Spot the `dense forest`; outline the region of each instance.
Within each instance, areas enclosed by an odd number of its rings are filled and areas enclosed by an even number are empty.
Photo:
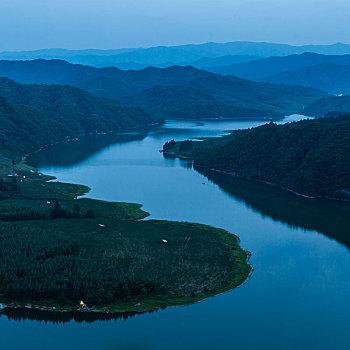
[[[0,256],[2,262],[0,268],[0,294],[11,300],[30,300],[35,301],[53,299],[57,302],[76,302],[81,299],[90,304],[110,303],[131,296],[145,296],[151,293],[156,294],[167,292],[165,287],[154,281],[149,280],[143,276],[123,273],[120,269],[120,259],[107,258],[97,263],[92,263],[91,259],[79,256],[80,246],[78,239],[63,238],[54,233],[48,234],[44,231],[21,229],[15,226],[0,225]]]
[[[127,107],[114,100],[95,96],[82,90],[68,86],[26,85],[20,84],[6,78],[0,78],[0,116],[2,124],[0,132],[0,149],[21,153],[27,153],[45,145],[61,140],[66,136],[75,136],[84,134],[100,132],[117,131],[132,127],[138,127],[160,122],[160,118],[154,118],[139,108],[133,107]]]
[[[128,105],[141,107],[154,116],[166,119],[181,119],[222,118],[279,119],[289,114],[301,112],[304,107],[320,98],[327,96],[327,93],[304,87],[265,83],[258,83],[234,77],[226,77],[211,73],[191,67],[172,66],[165,69],[149,67],[139,71],[124,71],[113,67],[107,68],[96,68],[88,66],[78,65],[58,60],[35,60],[33,61],[0,61],[0,76],[5,76],[23,83],[52,84],[63,84],[77,87],[99,96],[116,99]]]
[[[168,152],[179,154],[194,158],[194,165],[210,168],[232,173],[238,176],[271,183],[308,196],[325,197],[332,197],[342,199],[350,199],[350,114],[342,116],[308,120],[282,125],[271,123],[247,130],[240,130],[222,138],[211,139],[201,142],[193,142],[191,148],[185,151],[176,145],[170,151],[168,142]]]
[[[250,270],[245,252],[239,248],[237,237],[224,231],[196,224],[148,220],[138,221],[113,218],[59,218],[49,221],[33,220],[10,223],[0,223],[0,255],[2,263],[0,267],[0,294],[7,303],[24,301],[71,305],[77,308],[80,300],[84,300],[89,306],[124,303],[134,305],[133,300],[142,301],[153,297],[153,307],[181,302],[181,298],[186,302],[194,301],[195,297],[233,288],[244,281]],[[168,239],[168,244],[161,244],[164,237]]]

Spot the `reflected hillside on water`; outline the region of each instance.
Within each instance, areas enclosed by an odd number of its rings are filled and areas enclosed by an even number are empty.
[[[245,203],[246,205],[262,215],[271,217],[273,220],[285,223],[292,227],[300,227],[306,230],[314,230],[334,239],[343,244],[350,250],[350,203],[342,201],[329,200],[325,199],[314,199],[304,198],[272,186],[252,181],[234,177],[230,175],[209,170],[197,167],[196,170],[218,186],[228,194]],[[189,167],[188,163],[184,162],[184,166]]]

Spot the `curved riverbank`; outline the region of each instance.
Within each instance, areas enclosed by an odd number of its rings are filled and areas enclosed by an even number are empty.
[[[243,283],[250,273],[249,254],[240,248],[238,238],[226,231],[204,225],[160,220],[138,221],[150,215],[140,209],[141,205],[125,203],[116,203],[76,197],[88,192],[89,188],[84,186],[48,181],[53,179],[21,164],[16,166],[10,180],[14,187],[12,193],[3,193],[3,198],[0,202],[0,235],[5,246],[13,246],[15,252],[9,256],[6,250],[1,253],[4,259],[1,269],[2,282],[1,299],[6,308],[59,312],[115,313],[132,312],[140,313],[176,305],[187,305],[232,289]],[[113,281],[112,274],[118,282]]]
[[[251,279],[236,289],[185,307],[171,307],[151,313],[140,314],[127,318],[109,318],[110,314],[37,312],[33,310],[6,310],[0,317],[0,324],[3,332],[2,345],[3,349],[58,350],[62,349],[73,350],[80,346],[88,350],[121,348],[163,350],[165,345],[169,350],[212,349],[232,350],[233,343],[238,349],[260,349],[262,344],[269,344],[271,350],[305,348],[326,350],[333,348],[346,349],[350,339],[347,330],[350,261],[349,256],[349,212],[341,202],[316,201],[298,197],[272,187],[215,173],[209,179],[177,159],[166,159],[158,151],[166,141],[173,139],[183,140],[204,136],[221,136],[221,131],[245,127],[240,123],[207,123],[203,125],[187,122],[174,122],[141,138],[111,144],[102,149],[99,136],[49,149],[28,160],[42,172],[54,175],[59,181],[84,184],[90,187],[89,197],[109,201],[144,203],[143,209],[152,214],[148,219],[199,222],[235,233],[241,238],[241,246],[252,252],[251,265],[255,268]],[[82,156],[79,149],[90,151]],[[101,140],[110,138],[102,135]],[[250,127],[257,124],[244,124]]]
[[[285,191],[302,198],[311,199],[325,199],[335,201],[350,202],[350,199],[342,198],[337,198],[329,196],[312,196],[297,192],[290,188],[278,185],[278,184],[267,181],[265,181],[246,176],[241,176],[236,173],[222,170],[193,163],[193,167],[195,170],[202,169],[211,171],[227,175],[238,178],[263,184],[274,187],[281,190]],[[162,152],[165,158],[177,158],[181,160],[188,161],[195,161],[194,157],[188,155],[184,155],[180,153],[172,152]]]
[[[169,154],[193,159],[195,166],[218,171],[246,179],[262,182],[307,198],[322,198],[344,200],[350,200],[349,154],[350,140],[349,136],[350,124],[350,115],[346,116],[308,120],[278,125],[272,123],[247,130],[237,130],[226,136],[217,138],[210,138],[200,142],[188,140],[177,143],[173,140],[165,143],[162,150]]]

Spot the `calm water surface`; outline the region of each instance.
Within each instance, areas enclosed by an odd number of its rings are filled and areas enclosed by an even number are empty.
[[[85,184],[92,188],[89,197],[114,201],[141,202],[154,219],[165,219],[205,223],[228,230],[240,236],[242,247],[252,252],[253,275],[244,285],[232,291],[186,307],[174,307],[156,312],[118,320],[87,322],[70,321],[63,323],[42,320],[46,317],[31,315],[38,320],[19,319],[6,315],[0,316],[1,349],[222,349],[350,349],[350,343],[350,253],[350,209],[348,205],[336,202],[306,200],[273,188],[209,172],[201,174],[182,161],[175,159],[165,159],[159,151],[164,142],[173,138],[180,140],[202,136],[216,136],[227,130],[256,126],[260,122],[207,122],[200,124],[188,122],[170,122],[156,130],[141,133],[92,137],[73,143],[57,145],[32,157],[31,162],[37,164],[41,171],[54,175],[61,181]]]

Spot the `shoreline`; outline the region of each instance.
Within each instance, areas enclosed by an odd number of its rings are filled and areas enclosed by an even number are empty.
[[[128,301],[122,300],[118,302],[99,306],[94,306],[82,308],[78,306],[78,302],[70,304],[57,303],[53,300],[43,300],[39,302],[24,301],[12,302],[7,298],[0,295],[3,306],[0,312],[5,314],[6,310],[11,311],[29,310],[43,312],[51,312],[61,314],[76,312],[83,314],[100,314],[117,315],[128,313],[133,313],[140,314],[145,312],[154,311],[172,306],[182,306],[194,304],[200,301],[229,291],[243,284],[250,276],[252,272],[252,268],[249,263],[250,253],[241,248],[239,244],[240,240],[237,236],[227,231],[206,225],[180,222],[163,220],[154,220],[154,222],[169,223],[173,225],[196,225],[199,229],[206,228],[210,230],[214,235],[218,235],[218,239],[230,252],[230,258],[238,267],[234,268],[230,267],[226,270],[228,274],[226,285],[216,283],[216,287],[206,291],[199,292],[193,295],[177,295],[172,292],[161,295],[156,294],[143,297],[137,297],[131,296]],[[37,186],[44,183],[49,183],[53,177],[45,174],[40,173],[37,169],[26,163],[26,156],[24,156],[21,163],[15,165],[12,171],[18,171],[17,167],[21,169],[22,175],[27,173],[32,175],[25,180]],[[15,220],[10,222],[2,220],[1,225],[12,224],[19,225],[37,223],[41,220],[30,219],[27,221]],[[73,187],[72,191],[77,191],[81,185],[64,183],[58,182],[59,186],[69,185]],[[77,193],[77,198],[84,195],[87,200],[86,195],[91,189],[85,186],[83,192]],[[107,205],[112,205],[115,203],[122,205],[126,203],[120,202],[110,202],[102,201]],[[46,201],[45,196],[42,196],[36,200]],[[50,225],[50,219],[45,221],[44,225]],[[57,193],[63,193],[60,186]],[[140,207],[137,209],[141,212],[141,205],[133,204]],[[26,194],[24,192],[22,200],[26,198]],[[21,198],[12,198],[12,200],[21,200]],[[96,203],[101,201],[95,200],[91,200]],[[103,221],[103,220],[97,217],[96,220]],[[70,220],[68,219],[55,219],[58,220]],[[83,199],[72,199],[78,201]],[[111,220],[118,220],[111,217]],[[140,218],[135,220],[140,222]],[[55,224],[53,220],[51,224]]]
[[[283,191],[285,191],[306,199],[321,200],[321,199],[326,200],[335,201],[346,202],[350,202],[350,199],[344,199],[331,197],[323,196],[309,196],[295,191],[289,188],[280,186],[271,182],[255,179],[253,178],[240,176],[234,173],[221,170],[213,168],[206,167],[201,165],[194,165],[194,170],[195,168],[196,167],[201,168],[215,172],[226,174],[234,177],[263,184],[274,187]],[[189,160],[193,160],[193,158],[187,158]]]
[[[152,295],[148,298],[134,298],[128,302],[120,302],[98,306],[93,306],[85,308],[79,307],[77,309],[76,305],[58,304],[53,301],[43,301],[42,303],[34,302],[18,302],[2,303],[3,307],[0,311],[0,315],[6,313],[6,311],[22,311],[20,310],[60,314],[78,313],[81,315],[92,315],[96,314],[107,315],[111,317],[119,317],[122,315],[134,315],[157,311],[168,307],[183,306],[189,306],[199,302],[234,290],[245,284],[251,277],[254,270],[249,262],[252,255],[249,251],[240,248],[240,242],[239,237],[225,230],[213,228],[214,229],[230,235],[226,241],[232,244],[231,249],[231,253],[238,261],[235,263],[246,263],[247,267],[247,271],[240,276],[238,280],[233,278],[226,286],[222,285],[212,290],[200,293],[194,296],[179,297],[171,294],[163,295]],[[238,252],[240,256],[238,259],[234,252]],[[198,224],[197,225],[212,227],[206,225]],[[157,299],[156,303],[153,301]],[[6,301],[6,298],[2,299]]]
[[[75,136],[66,135],[62,140],[51,144],[47,144],[34,151],[21,156],[19,155],[17,156],[22,158],[20,159],[25,162],[27,158],[32,155],[38,153],[44,149],[56,145],[66,142],[72,142],[79,141],[80,138],[90,136],[101,136],[111,134],[113,133],[123,135],[123,134],[127,134],[133,132],[130,130],[142,131],[143,128],[146,128],[159,126],[163,125],[166,121],[164,119],[164,121],[157,123],[145,124],[145,125],[130,127],[120,130],[113,130],[106,132],[92,133],[88,133]],[[29,167],[34,168],[33,166],[28,165]]]
[[[334,201],[345,202],[349,203],[350,199],[346,199],[324,196],[309,196],[305,194],[297,192],[289,188],[280,186],[271,182],[266,181],[252,178],[248,177],[240,176],[235,173],[217,169],[215,168],[210,168],[202,165],[194,164],[195,159],[193,157],[185,156],[174,152],[160,151],[165,155],[182,160],[187,160],[193,162],[193,168],[200,168],[211,171],[221,173],[246,180],[255,182],[275,187],[276,188],[293,194],[300,197],[307,199],[315,199],[313,200],[321,199]]]

